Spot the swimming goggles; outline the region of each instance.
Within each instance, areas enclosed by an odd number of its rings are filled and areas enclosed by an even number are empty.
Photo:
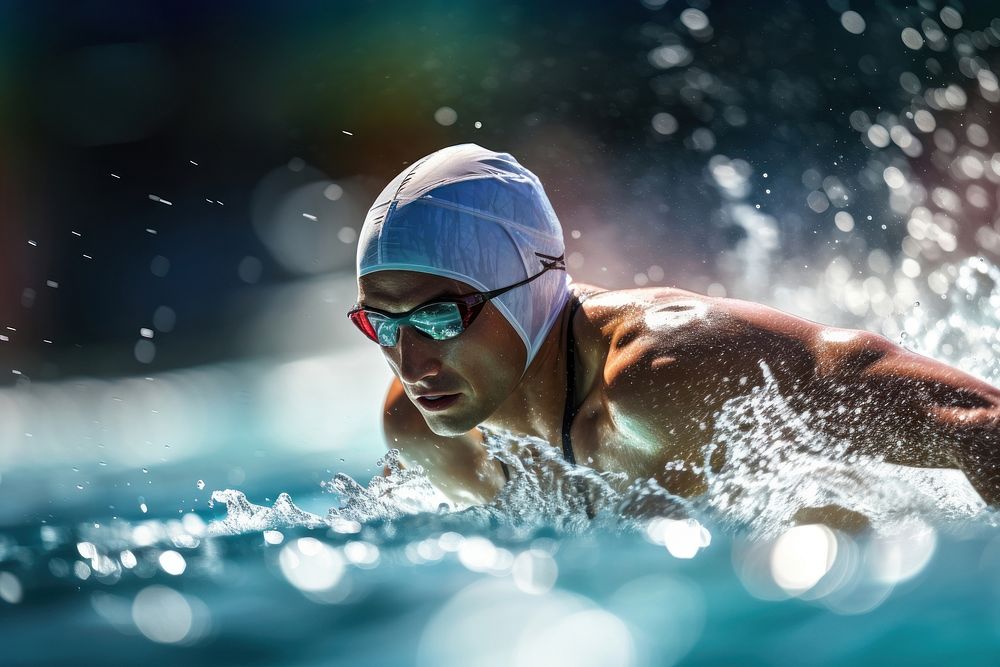
[[[543,270],[515,284],[489,291],[434,299],[403,313],[395,314],[380,310],[357,305],[346,314],[350,319],[368,338],[384,347],[392,347],[397,345],[399,326],[409,325],[425,336],[435,340],[447,340],[457,336],[469,327],[489,300],[536,279],[550,269],[565,269],[564,256],[554,257],[535,252],[542,260]]]

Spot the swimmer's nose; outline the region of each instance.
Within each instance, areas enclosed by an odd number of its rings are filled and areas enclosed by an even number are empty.
[[[399,378],[404,384],[415,385],[423,379],[437,374],[441,365],[433,345],[427,344],[436,342],[423,336],[410,326],[399,327],[397,343],[391,350],[391,355],[394,359]]]

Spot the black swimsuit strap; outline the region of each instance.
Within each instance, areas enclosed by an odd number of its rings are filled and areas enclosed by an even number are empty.
[[[591,295],[587,294],[583,296],[571,295],[572,300],[568,323],[566,364],[567,372],[567,387],[562,432],[562,446],[565,459],[569,462],[575,464],[576,460],[573,452],[570,435],[571,426],[577,413],[576,402],[575,377],[575,340],[572,327],[573,319],[579,306]],[[500,460],[501,467],[506,480],[510,480],[509,466]]]
[[[570,435],[571,427],[577,411],[576,404],[575,375],[575,343],[573,331],[573,318],[578,308],[589,295],[579,297],[572,295],[573,302],[571,308],[568,321],[567,348],[566,356],[567,384],[566,398],[562,429],[562,446],[565,459],[569,462],[575,464],[576,460],[573,452]]]

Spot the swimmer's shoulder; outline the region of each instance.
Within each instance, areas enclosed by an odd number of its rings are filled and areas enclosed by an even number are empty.
[[[697,346],[738,342],[769,337],[779,337],[807,342],[830,327],[759,303],[738,299],[710,296],[674,287],[655,287],[599,291],[592,293],[583,305],[589,324],[611,343],[612,352],[633,345],[658,347]]]
[[[672,287],[656,287],[618,290],[593,295],[585,303],[588,319],[603,350],[602,383],[610,401],[635,394],[638,387],[670,385],[696,387],[736,381],[745,377],[747,382],[760,378],[760,360],[794,370],[793,375],[808,374],[815,365],[816,343],[830,327],[754,302],[706,295]]]
[[[637,394],[650,394],[641,387],[666,380],[665,365],[670,362],[669,374],[674,381],[684,380],[682,373],[694,372],[694,361],[704,356],[703,344],[726,331],[727,308],[711,297],[671,287],[604,290],[583,285],[574,291],[589,293],[581,308],[585,315],[574,318],[574,329],[579,353],[584,359],[585,375],[580,386],[594,405],[601,404],[603,411],[627,413]]]
[[[717,329],[724,327],[726,320],[733,319],[729,308],[719,299],[672,287],[641,288],[608,290],[585,286],[588,295],[582,307],[586,314],[584,325],[578,324],[594,343],[598,339],[606,350],[608,362],[621,360],[615,358],[633,351],[638,347],[660,347],[677,344],[689,339],[699,339]]]

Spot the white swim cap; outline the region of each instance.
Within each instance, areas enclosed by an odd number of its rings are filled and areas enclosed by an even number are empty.
[[[361,231],[357,253],[357,277],[383,270],[409,270],[460,280],[483,292],[511,285],[540,272],[544,267],[536,252],[555,257],[564,255],[562,228],[538,178],[507,153],[498,153],[470,143],[447,147],[422,158],[404,170],[387,185],[369,211]],[[570,278],[565,270],[550,270],[528,283],[492,299],[491,303],[501,312],[521,338],[527,350],[526,371],[568,299]]]

